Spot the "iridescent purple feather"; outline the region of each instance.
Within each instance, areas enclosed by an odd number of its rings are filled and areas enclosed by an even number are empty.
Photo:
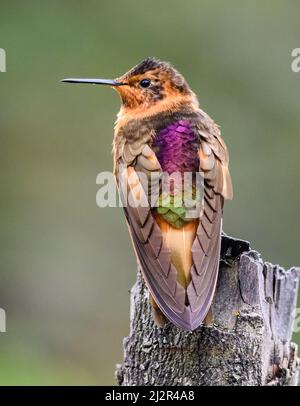
[[[161,165],[163,172],[171,173],[178,172],[182,173],[186,172],[190,172],[194,173],[198,171],[199,165],[199,160],[197,152],[199,147],[199,141],[197,136],[191,128],[190,123],[186,120],[180,120],[173,124],[169,125],[164,129],[159,132],[157,137],[154,142],[153,146],[157,149],[157,158]]]

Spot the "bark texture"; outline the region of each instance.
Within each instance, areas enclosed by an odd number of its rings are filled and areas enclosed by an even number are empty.
[[[199,386],[204,385],[255,385],[297,385],[299,364],[297,356],[297,345],[291,341],[297,296],[300,268],[292,268],[286,271],[278,266],[263,262],[257,252],[250,249],[248,242],[236,239],[223,235],[218,283],[212,308],[213,320],[209,325],[201,326],[194,332],[185,332],[169,323],[163,328],[156,327],[152,319],[147,290],[139,271],[136,282],[131,291],[130,334],[124,340],[124,364],[117,365],[116,376],[119,385],[155,385],[159,386],[172,385],[186,386],[191,385]]]

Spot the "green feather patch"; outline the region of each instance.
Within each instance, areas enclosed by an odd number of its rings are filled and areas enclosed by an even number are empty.
[[[182,206],[182,200],[181,196],[170,196],[164,193],[164,196],[160,195],[159,200],[159,207],[156,208],[158,214],[162,216],[162,218],[166,221],[172,226],[176,228],[181,228],[186,222],[186,210],[184,206]]]

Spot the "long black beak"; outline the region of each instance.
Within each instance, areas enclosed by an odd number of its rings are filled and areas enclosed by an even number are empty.
[[[67,78],[62,80],[61,81],[61,82],[74,83],[80,83],[95,84],[100,85],[119,86],[126,85],[126,83],[117,82],[117,81],[109,79],[97,79],[73,78]]]

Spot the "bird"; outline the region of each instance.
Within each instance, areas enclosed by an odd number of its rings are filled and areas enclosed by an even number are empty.
[[[124,211],[133,246],[141,273],[148,289],[153,318],[157,326],[161,327],[170,322],[182,330],[193,331],[201,325],[209,314],[216,288],[219,266],[224,200],[233,198],[233,188],[228,166],[229,162],[228,150],[221,136],[220,128],[208,114],[200,107],[197,97],[183,76],[169,63],[153,57],[148,57],[116,79],[94,79],[66,78],[62,82],[107,85],[118,91],[121,101],[121,107],[115,124],[113,146],[114,175],[120,192],[125,200]]]

